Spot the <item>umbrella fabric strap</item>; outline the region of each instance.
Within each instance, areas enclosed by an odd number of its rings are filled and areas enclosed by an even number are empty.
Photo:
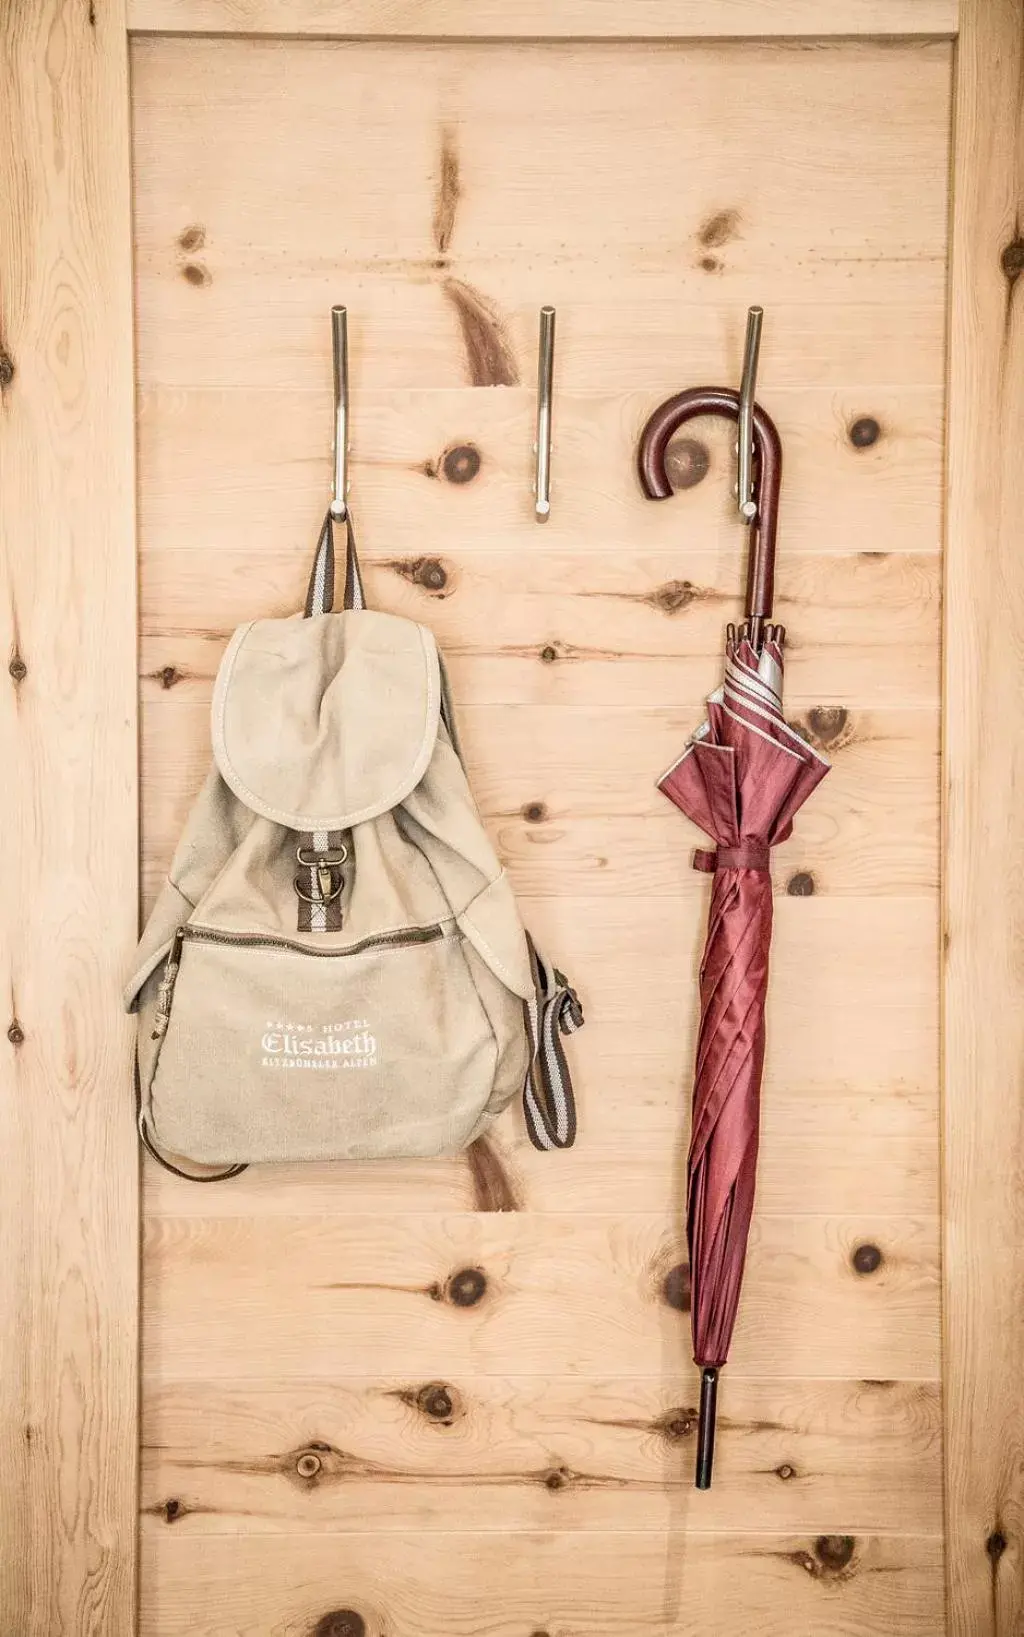
[[[767,844],[755,841],[747,841],[733,847],[720,847],[716,850],[696,849],[693,858],[693,869],[711,874],[720,869],[749,869],[768,872],[769,868],[770,850]]]

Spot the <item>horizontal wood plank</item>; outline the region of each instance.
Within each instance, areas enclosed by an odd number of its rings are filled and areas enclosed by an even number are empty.
[[[143,1608],[139,1637],[179,1637],[186,1627],[191,1637],[261,1637],[305,1637],[331,1612],[346,1612],[350,1629],[376,1637],[506,1637],[579,1631],[582,1609],[587,1637],[708,1637],[708,1610],[713,1610],[718,1632],[757,1632],[760,1637],[878,1637],[884,1632],[906,1637],[936,1637],[942,1622],[941,1545],[932,1538],[741,1533],[725,1538],[700,1532],[700,1499],[680,1495],[668,1538],[628,1531],[587,1535],[545,1532],[510,1538],[459,1532],[346,1536],[342,1547],[331,1535],[261,1537],[146,1535],[142,1559],[150,1596]]]
[[[148,1534],[201,1535],[294,1532],[615,1530],[669,1530],[692,1477],[696,1423],[693,1374],[667,1372],[663,1381],[497,1378],[322,1381],[222,1383],[186,1380],[152,1388],[143,1435],[143,1528]],[[744,1532],[755,1517],[761,1529],[818,1533],[904,1532],[941,1535],[941,1449],[939,1384],[930,1382],[766,1382],[730,1376],[723,1395],[716,1450],[716,1485],[701,1501],[701,1530]]]
[[[807,51],[770,46],[501,48],[191,40],[138,41],[133,61],[139,379],[146,386],[327,387],[327,313],[332,300],[349,303],[353,381],[379,388],[530,383],[535,369],[538,306],[558,306],[557,390],[669,390],[706,378],[738,379],[746,303],[760,300],[771,313],[763,350],[762,389],[815,386],[852,391],[942,387],[950,57],[948,46],[816,46],[811,71]],[[637,186],[637,177],[679,177],[683,203],[667,210],[661,186]],[[361,86],[358,98],[336,94],[344,81]]]
[[[151,1218],[146,1235],[143,1368],[150,1382],[202,1374],[209,1379],[328,1377],[404,1372],[416,1377],[504,1373],[511,1358],[523,1374],[628,1374],[657,1378],[689,1357],[689,1316],[666,1300],[665,1277],[686,1258],[682,1228],[648,1216],[559,1218],[555,1237],[542,1216],[504,1213],[417,1217],[215,1219]],[[934,1381],[938,1367],[938,1219],[791,1218],[760,1215],[753,1225],[743,1303],[729,1364],[730,1373],[785,1379],[806,1375]],[[853,1259],[862,1245],[880,1253],[873,1272],[859,1273]]]
[[[656,391],[632,393],[557,391],[553,454],[554,503],[542,540],[533,526],[531,484],[536,405],[533,389],[478,390],[471,388],[378,391],[356,383],[351,394],[351,491],[361,548],[383,558],[518,554],[521,576],[541,571],[548,552],[637,558],[672,553],[677,577],[684,578],[695,547],[737,567],[745,541],[731,501],[735,433],[721,420],[698,418],[679,439],[669,472],[690,485],[670,504],[650,504],[640,492],[632,454],[644,422],[661,398],[682,385],[691,367],[681,359]],[[276,594],[281,559],[292,550],[296,584],[329,495],[332,416],[330,384],[318,365],[318,384],[301,389],[149,388],[142,394],[139,423],[140,547],[145,567],[158,574],[163,552],[193,549],[209,557],[245,556],[257,577],[274,564]],[[801,391],[770,384],[762,392],[785,440],[781,568],[796,554],[869,551],[937,553],[941,524],[943,408],[938,389],[828,386]],[[732,377],[739,359],[718,366]]]
[[[667,7],[663,0],[631,0],[627,8],[616,0],[477,0],[470,12],[459,0],[128,0],[129,26],[134,33],[189,34],[272,34],[288,36],[384,36],[398,39],[483,37],[629,39],[639,37],[693,40],[777,36],[952,36],[957,30],[958,0],[773,0],[769,10],[761,0],[679,0]]]
[[[147,1161],[144,1198],[148,1215],[234,1217],[311,1214],[332,1215],[521,1210],[571,1216],[583,1211],[656,1212],[682,1220],[692,1061],[648,1054],[633,1060],[601,1029],[591,1049],[578,1036],[572,1054],[575,1077],[585,1097],[585,1121],[571,1155],[539,1154],[526,1138],[520,1109],[511,1108],[472,1155],[437,1160],[253,1167],[229,1187],[200,1190]],[[778,1214],[878,1212],[927,1215],[937,1210],[937,1089],[899,1083],[871,1088],[800,1091],[777,1075],[764,1092],[757,1198],[759,1211]]]
[[[631,896],[657,893],[706,899],[707,881],[690,868],[692,848],[703,843],[699,832],[657,790],[654,778],[673,762],[701,717],[699,711],[666,709],[609,713],[581,707],[475,706],[458,712],[470,781],[498,852],[519,891],[528,896]],[[774,862],[776,892],[794,895],[910,895],[937,890],[938,714],[931,710],[849,712],[832,748],[833,772],[799,820],[796,835],[776,851]],[[190,807],[210,765],[209,705],[191,694],[180,700],[173,689],[148,697],[143,714],[143,759],[146,775],[143,818],[147,894],[151,896],[167,869]]]

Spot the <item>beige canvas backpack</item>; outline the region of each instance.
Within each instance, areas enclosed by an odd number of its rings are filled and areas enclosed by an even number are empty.
[[[365,609],[351,525],[348,529],[344,612],[333,613],[335,543],[329,514],[318,543],[304,616],[257,621],[236,630],[218,670],[212,708],[213,767],[191,812],[168,876],[143,935],[125,1003],[138,1013],[139,1130],[160,1162],[184,1175],[183,1160],[231,1176],[251,1162],[441,1155],[471,1143],[521,1089],[529,1135],[538,1148],[569,1147],[575,1138],[574,1096],[560,1038],[583,1022],[576,994],[538,956],[522,926],[509,882],[484,832],[461,762],[442,661],[430,630],[404,618]]]

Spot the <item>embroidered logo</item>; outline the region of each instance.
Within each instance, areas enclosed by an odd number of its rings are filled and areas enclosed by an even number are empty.
[[[324,1025],[271,1021],[267,1023],[261,1041],[263,1067],[274,1069],[335,1071],[374,1068],[377,1063],[377,1040],[365,1018]]]

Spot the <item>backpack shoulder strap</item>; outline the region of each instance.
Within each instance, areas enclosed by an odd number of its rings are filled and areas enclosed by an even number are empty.
[[[304,615],[309,618],[330,612],[333,607],[335,591],[335,550],[334,535],[335,519],[328,509],[318,539],[305,602]],[[349,512],[345,518],[346,534],[346,562],[343,604],[344,610],[365,609],[365,598],[351,516]]]
[[[524,1108],[528,1134],[535,1147],[542,1150],[570,1148],[575,1141],[577,1126],[575,1101],[570,1073],[561,1038],[577,1031],[584,1023],[583,1009],[576,993],[557,969],[548,967],[539,955],[531,938],[527,935],[535,995],[526,1005],[527,1025],[531,1056],[524,1092]]]

